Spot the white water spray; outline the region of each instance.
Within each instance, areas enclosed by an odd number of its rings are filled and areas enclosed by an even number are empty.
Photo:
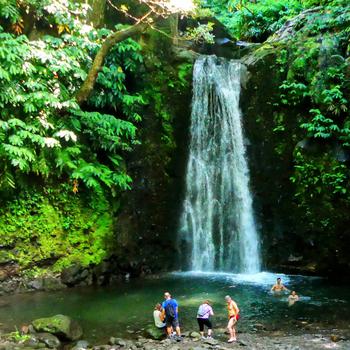
[[[239,103],[241,76],[243,66],[237,62],[220,59],[215,56],[202,56],[196,62],[194,67],[190,151],[187,167],[186,184],[186,190],[181,221],[181,238],[188,243],[191,255],[190,270],[207,271],[230,271],[244,273],[255,273],[260,271],[259,247],[257,231],[255,225],[252,204],[252,199],[249,189],[249,172],[247,164]]]

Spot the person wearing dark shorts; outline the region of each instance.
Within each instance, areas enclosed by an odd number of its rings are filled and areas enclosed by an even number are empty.
[[[164,297],[165,301],[163,302],[162,307],[165,313],[165,321],[167,329],[167,333],[169,337],[172,337],[172,331],[175,330],[177,336],[177,340],[181,340],[181,333],[179,324],[178,313],[178,304],[176,300],[172,298],[169,292],[165,292]]]
[[[179,327],[179,320],[176,318],[172,316],[167,316],[165,320],[166,324],[167,329],[168,328],[172,327],[173,329],[177,329],[175,328]]]
[[[210,320],[210,316],[213,316],[214,314],[213,310],[208,300],[206,300],[199,306],[197,314],[197,320],[199,327],[200,332],[202,339],[206,338],[204,336],[204,327],[205,325],[208,329],[208,338],[212,338],[212,323]]]

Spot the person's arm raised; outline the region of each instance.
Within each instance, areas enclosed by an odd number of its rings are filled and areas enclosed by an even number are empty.
[[[286,287],[284,286],[286,285],[282,285],[282,290],[284,290],[290,292],[290,290]]]

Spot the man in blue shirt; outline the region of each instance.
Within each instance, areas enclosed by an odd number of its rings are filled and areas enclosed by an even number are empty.
[[[179,340],[181,340],[181,334],[178,317],[178,304],[176,300],[172,298],[170,293],[165,291],[164,296],[165,301],[162,303],[162,307],[165,313],[165,320],[167,329],[167,333],[170,338],[172,335],[172,330],[175,329]]]

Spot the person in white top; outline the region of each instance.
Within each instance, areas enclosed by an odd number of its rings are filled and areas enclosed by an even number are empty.
[[[165,329],[166,325],[164,321],[164,315],[162,312],[162,308],[161,304],[158,303],[157,305],[156,303],[153,314],[155,326],[160,329]]]

